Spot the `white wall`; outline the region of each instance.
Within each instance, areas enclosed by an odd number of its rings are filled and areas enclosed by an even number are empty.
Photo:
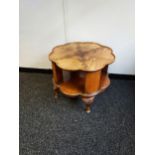
[[[55,45],[64,43],[64,33],[62,4],[62,0],[20,0],[20,34],[19,65],[22,67],[44,68],[49,68],[51,67],[50,63],[48,59],[48,54]]]
[[[68,42],[73,41],[93,41],[110,46],[113,49],[116,56],[116,62],[109,67],[109,72],[113,73],[128,74],[134,74],[134,19],[134,0],[69,0],[64,0],[65,11],[66,35]],[[49,62],[47,57],[49,52],[55,45],[60,44],[65,42],[65,36],[63,18],[63,0],[21,0],[20,5],[20,66],[23,67],[50,68],[51,66]]]

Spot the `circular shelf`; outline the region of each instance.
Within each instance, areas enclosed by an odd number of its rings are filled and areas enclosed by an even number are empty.
[[[76,78],[76,80],[71,80],[63,82],[59,85],[59,88],[62,93],[68,96],[74,97],[77,96],[93,96],[99,93],[100,92],[105,90],[110,84],[110,80],[107,74],[106,76],[103,75],[101,76],[100,85],[98,91],[96,91],[90,94],[84,93],[84,78],[78,77],[80,78]]]

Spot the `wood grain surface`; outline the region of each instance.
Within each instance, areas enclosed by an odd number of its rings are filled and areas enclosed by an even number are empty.
[[[77,70],[86,71],[95,71],[99,70],[103,68],[107,65],[113,63],[115,59],[115,57],[111,48],[96,43],[90,42],[72,42],[74,43],[69,43],[55,47],[49,55],[49,60],[54,62],[58,66],[64,70],[77,71]]]

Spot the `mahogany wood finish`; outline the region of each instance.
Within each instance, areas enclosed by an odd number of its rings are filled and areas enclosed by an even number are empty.
[[[61,69],[53,62],[52,61],[53,74],[53,78],[54,92],[54,97],[57,98],[58,94],[58,88],[59,84],[63,81],[63,76],[62,69]]]
[[[49,55],[49,59],[52,63],[53,75],[53,80],[55,97],[57,97],[58,91],[59,90],[64,94],[71,97],[81,96],[82,100],[85,104],[86,108],[86,112],[89,113],[91,110],[91,105],[93,102],[96,95],[101,92],[105,90],[110,84],[110,80],[108,76],[107,69],[108,71],[108,65],[114,62],[115,57],[112,51],[112,49],[106,46],[102,46],[102,45],[90,42],[74,42],[55,47]],[[70,76],[69,80],[64,80],[63,75],[63,70],[66,70],[70,72]]]
[[[97,71],[93,72],[90,72],[86,73],[85,80],[85,93],[89,93],[87,94],[95,92],[99,89],[101,75],[101,71]]]

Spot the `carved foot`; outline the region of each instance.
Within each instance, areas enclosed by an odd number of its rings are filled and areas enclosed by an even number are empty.
[[[94,96],[92,97],[82,97],[82,101],[84,102],[85,106],[85,111],[88,113],[92,112],[91,111],[91,106],[93,102],[95,97]]]

